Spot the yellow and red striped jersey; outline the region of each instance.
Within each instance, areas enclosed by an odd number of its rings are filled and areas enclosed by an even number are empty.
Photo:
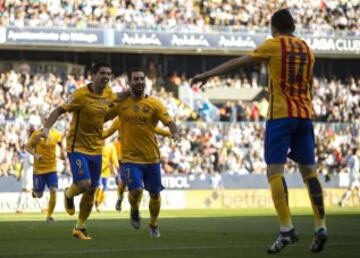
[[[269,78],[269,100],[268,119],[284,118],[288,117],[301,118],[311,118],[312,114],[312,109],[311,84],[310,82],[315,61],[313,52],[303,40],[289,35],[282,35],[265,41],[250,54],[254,59],[267,60],[268,64]]]

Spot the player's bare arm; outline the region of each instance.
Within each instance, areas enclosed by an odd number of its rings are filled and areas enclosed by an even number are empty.
[[[41,159],[43,155],[39,154],[36,154],[35,151],[35,145],[36,147],[35,141],[34,143],[26,144],[25,148],[24,148],[26,152],[27,152],[33,156],[34,156],[34,159]]]
[[[180,142],[180,135],[179,130],[176,124],[174,124],[176,123],[172,121],[167,125],[169,129],[171,134],[171,138],[174,139],[175,142]]]
[[[60,116],[66,112],[64,108],[60,106],[56,108],[50,113],[50,114],[48,118],[44,121],[43,126],[42,132],[40,132],[35,141],[36,143],[39,141],[41,137],[48,138],[48,135],[51,128],[53,126]]]
[[[131,96],[131,92],[128,90],[125,91],[116,93],[117,99],[116,97],[116,102],[119,102],[124,100],[128,97]]]
[[[193,85],[201,82],[200,87],[200,88],[204,86],[209,78],[213,77],[214,76],[225,74],[243,66],[249,65],[254,63],[258,61],[249,55],[244,56],[232,59],[212,69],[201,74],[199,74],[192,78],[191,83]]]

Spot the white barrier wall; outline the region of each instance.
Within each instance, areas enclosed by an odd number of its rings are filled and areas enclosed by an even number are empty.
[[[241,208],[269,208],[273,207],[270,193],[268,189],[245,189],[241,190],[166,190],[162,192],[162,209],[208,209],[214,208],[218,209]],[[289,189],[289,201],[291,207],[310,207],[309,197],[306,189]],[[0,193],[0,212],[16,212],[19,193]],[[325,205],[328,207],[337,205],[345,189],[339,188],[324,188],[325,196]],[[104,205],[101,206],[101,210],[115,210],[115,204],[117,199],[117,195],[116,191],[107,191]],[[39,212],[40,208],[36,201],[30,195],[20,210],[28,212]],[[63,198],[63,192],[59,190],[57,198],[57,203],[55,211],[64,211]],[[349,206],[360,206],[360,200],[354,192],[347,204]],[[141,205],[141,209],[148,209],[148,205],[149,195],[145,191]],[[40,200],[42,206],[46,209],[49,196],[47,192]],[[123,202],[123,210],[130,210],[125,192],[125,198]],[[78,207],[80,197],[75,198],[76,207]]]

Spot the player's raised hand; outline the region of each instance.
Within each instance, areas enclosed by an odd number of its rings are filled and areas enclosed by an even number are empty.
[[[181,139],[181,137],[180,133],[174,133],[176,134],[172,134],[171,138],[173,139],[175,143],[180,143]]]
[[[131,94],[130,90],[126,90],[121,92],[115,93],[117,94],[117,98],[116,101],[119,102],[123,101],[124,100],[131,95]]]
[[[203,74],[198,74],[191,79],[191,87],[193,87],[198,84],[200,83],[199,88],[201,89],[207,82],[209,78],[206,73],[201,73]]]

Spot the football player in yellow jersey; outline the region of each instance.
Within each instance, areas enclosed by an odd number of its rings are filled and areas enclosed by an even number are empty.
[[[294,243],[298,240],[298,235],[293,226],[288,205],[288,193],[286,183],[283,176],[285,164],[288,156],[298,164],[304,181],[307,186],[313,210],[315,226],[314,235],[311,245],[311,252],[318,252],[322,251],[327,240],[327,230],[325,222],[325,213],[322,188],[316,170],[314,149],[315,148],[313,128],[311,119],[312,113],[311,95],[314,60],[314,53],[304,41],[294,36],[295,24],[293,17],[287,9],[282,9],[275,12],[271,18],[271,30],[273,38],[266,40],[251,53],[241,57],[235,58],[197,76],[192,79],[192,85],[199,83],[201,88],[210,77],[225,74],[237,68],[258,62],[267,62],[269,72],[269,98],[270,102],[265,134],[265,160],[267,164],[267,174],[272,194],[274,205],[277,212],[280,224],[280,232],[276,240],[268,249],[268,253],[276,253],[282,250],[286,245]]]
[[[116,98],[111,89],[108,85],[111,78],[112,72],[110,65],[106,63],[98,62],[93,65],[92,70],[92,83],[76,89],[66,103],[53,110],[50,114],[47,120],[43,125],[43,129],[40,137],[47,137],[50,129],[60,116],[66,112],[71,112],[73,115],[69,130],[67,134],[67,146],[66,150],[70,164],[73,177],[73,182],[70,187],[65,189],[64,194],[64,202],[66,211],[71,215],[75,214],[74,197],[80,194],[82,194],[78,219],[73,230],[73,236],[82,240],[90,240],[91,238],[87,233],[85,223],[91,212],[94,202],[94,195],[99,183],[101,169],[103,140],[102,136],[104,120],[107,113]],[[121,100],[121,95],[116,97]]]
[[[60,133],[54,129],[50,129],[47,139],[41,138],[37,140],[37,136],[41,133],[41,130],[35,130],[31,135],[29,140],[25,146],[25,150],[30,154],[34,156],[33,179],[33,198],[41,198],[45,189],[45,183],[49,190],[50,194],[46,222],[51,223],[55,221],[52,216],[56,203],[56,193],[58,185],[57,169],[56,158],[56,147],[60,146],[62,151],[62,144],[61,146],[62,137]]]
[[[97,211],[100,212],[100,206],[105,200],[105,193],[107,189],[108,181],[109,177],[112,176],[117,176],[118,173],[117,173],[119,165],[115,147],[113,144],[107,144],[103,146],[102,153],[102,168],[100,182],[99,186],[96,191],[95,198],[95,206]]]
[[[160,193],[164,188],[161,182],[160,163],[160,155],[158,145],[154,133],[157,125],[159,121],[169,127],[172,137],[177,141],[180,139],[177,127],[170,117],[165,107],[158,99],[144,94],[145,84],[145,79],[144,70],[137,68],[133,68],[129,73],[129,82],[131,95],[119,104],[108,114],[107,119],[111,119],[118,115],[121,122],[120,130],[121,140],[122,166],[121,174],[125,181],[129,190],[128,198],[131,208],[130,212],[131,224],[135,229],[139,229],[140,225],[139,205],[142,197],[143,186],[149,192],[150,196],[149,211],[150,209],[150,221],[149,228],[151,237],[160,237],[160,233],[157,220],[159,215],[161,202]]]
[[[115,147],[118,159],[119,168],[119,172],[116,178],[116,183],[118,187],[118,199],[116,203],[115,208],[116,210],[121,211],[121,209],[123,197],[124,192],[126,188],[125,179],[121,177],[121,162],[122,158],[121,149],[120,134],[121,122],[118,116],[112,123],[110,127],[108,129],[104,130],[103,135],[104,139],[112,135],[117,131],[118,131],[118,138],[114,143],[114,147]],[[163,129],[159,127],[156,127],[154,133],[155,131],[155,134],[161,135],[165,137],[170,137],[171,133],[167,130]]]

